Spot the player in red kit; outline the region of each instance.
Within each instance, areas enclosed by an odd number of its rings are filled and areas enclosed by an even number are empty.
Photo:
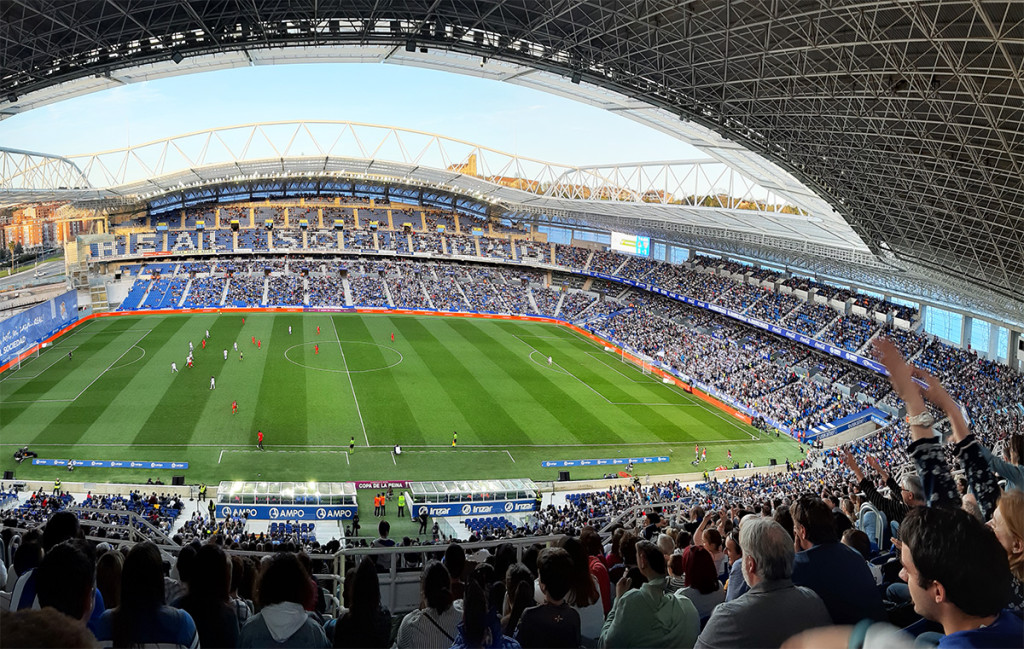
[[[257,348],[260,349],[261,349],[261,339],[257,341]]]
[[[256,339],[254,334],[252,337],[252,344],[256,344]]]
[[[318,344],[315,344],[315,354],[316,356],[319,352],[319,348]]]
[[[203,350],[204,349],[205,351],[206,344],[206,340],[205,338],[201,340],[201,345]]]
[[[320,326],[318,325],[316,329],[317,334],[320,334]]]
[[[391,342],[394,342],[395,338],[393,331],[391,334]]]
[[[258,443],[257,447],[261,450],[265,450],[263,444],[263,439],[264,437],[262,431],[260,430],[257,435]]]
[[[234,400],[231,407],[232,409],[232,414],[237,414],[238,409],[237,402],[238,401]]]

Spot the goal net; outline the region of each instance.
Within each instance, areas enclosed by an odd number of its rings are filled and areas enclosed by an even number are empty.
[[[25,365],[38,358],[42,347],[50,345],[46,344],[44,345],[34,345],[25,353],[18,356],[10,366],[8,372],[14,372],[20,370]]]

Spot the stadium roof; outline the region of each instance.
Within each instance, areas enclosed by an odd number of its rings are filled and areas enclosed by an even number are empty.
[[[765,186],[783,170],[834,207],[880,262],[898,260],[969,295],[963,280],[1019,303],[1024,295],[1024,69],[1024,2],[930,1],[764,3],[672,0],[639,2],[484,1],[408,2],[247,0],[201,3],[167,0],[137,3],[73,0],[43,7],[27,2],[7,2],[0,30],[0,112],[8,114],[113,85],[190,71],[278,61],[380,60],[468,72],[467,56],[482,64],[475,74],[536,87],[602,105],[677,136],[705,140],[706,151]],[[623,221],[634,229],[657,228],[631,218]],[[743,237],[729,235],[723,240],[740,250]]]

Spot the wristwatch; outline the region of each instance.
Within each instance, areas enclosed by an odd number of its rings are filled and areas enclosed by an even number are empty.
[[[919,414],[911,416],[909,415],[905,418],[909,426],[931,427],[934,422],[934,417],[927,409],[925,411]]]

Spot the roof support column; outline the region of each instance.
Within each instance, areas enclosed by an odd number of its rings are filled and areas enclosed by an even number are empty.
[[[1009,366],[1020,371],[1024,366],[1018,356],[1018,351],[1021,338],[1021,332],[1010,329],[1008,338],[1007,361]]]
[[[999,331],[1000,327],[996,324],[991,324],[988,345],[988,359],[997,363],[999,357],[998,350]]]

